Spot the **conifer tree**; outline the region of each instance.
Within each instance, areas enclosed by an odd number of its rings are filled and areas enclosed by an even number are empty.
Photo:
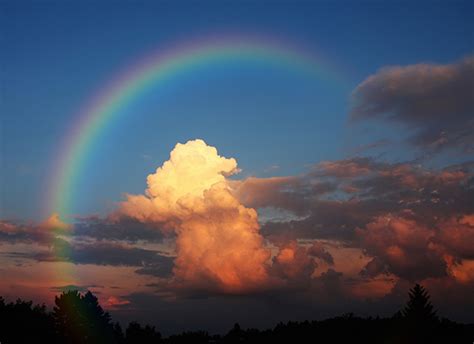
[[[424,287],[418,284],[416,284],[409,292],[409,300],[406,306],[402,311],[403,317],[411,322],[419,324],[425,323],[436,322],[438,318],[434,309],[430,301],[430,297],[428,293]]]

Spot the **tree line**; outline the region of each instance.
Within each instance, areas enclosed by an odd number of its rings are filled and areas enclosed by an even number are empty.
[[[271,329],[262,330],[250,328],[242,329],[237,323],[224,335],[212,335],[205,331],[184,332],[164,338],[154,326],[144,325],[132,321],[124,330],[118,322],[113,322],[109,313],[103,310],[96,297],[89,291],[84,293],[74,290],[64,292],[55,298],[55,305],[51,311],[44,305],[33,305],[33,301],[26,301],[19,299],[15,302],[6,303],[0,296],[0,344],[27,343],[113,344],[152,343],[291,343],[465,343],[470,344],[474,343],[474,324],[461,324],[438,316],[431,303],[428,292],[421,286],[417,284],[409,292],[409,299],[405,307],[390,317],[385,318],[375,317],[358,317],[351,313],[326,320],[280,323]]]

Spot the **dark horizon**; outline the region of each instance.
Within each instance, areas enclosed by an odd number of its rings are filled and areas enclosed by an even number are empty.
[[[204,329],[187,330],[164,335],[163,327],[138,322],[134,320],[122,326],[103,310],[97,298],[89,291],[80,292],[76,290],[64,291],[55,298],[55,306],[50,311],[43,305],[34,305],[30,302],[19,299],[9,303],[0,297],[0,341],[10,343],[21,343],[32,340],[51,343],[67,342],[73,344],[91,343],[112,344],[155,343],[255,343],[321,340],[330,340],[337,343],[346,340],[356,343],[379,343],[380,341],[394,343],[443,343],[447,341],[459,343],[471,343],[474,338],[474,324],[461,324],[439,316],[438,312],[431,302],[429,292],[422,286],[417,284],[409,290],[407,302],[403,307],[389,317],[362,317],[352,313],[345,313],[337,317],[320,320],[279,322],[273,326],[266,328],[244,327],[237,322],[229,329],[222,333],[214,333]],[[27,320],[26,326],[21,320]]]

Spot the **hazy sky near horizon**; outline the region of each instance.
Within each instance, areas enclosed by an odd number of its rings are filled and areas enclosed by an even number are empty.
[[[70,288],[93,289],[106,309],[125,322],[134,319],[155,324],[166,333],[197,327],[220,331],[241,320],[244,326],[270,326],[280,320],[318,318],[353,310],[363,314],[392,314],[403,301],[409,285],[421,281],[432,293],[434,302],[443,314],[464,321],[473,321],[474,300],[466,300],[474,291],[474,36],[474,6],[472,1],[110,1],[0,1],[0,275],[0,294],[12,299],[19,296],[50,303],[57,292]],[[222,59],[191,68],[149,88],[117,110],[117,119],[108,121],[90,147],[71,188],[59,191],[69,196],[68,213],[57,216],[48,208],[57,180],[58,160],[86,105],[116,77],[153,52],[172,52],[174,46],[219,37],[225,42],[237,37],[262,42],[283,42],[310,57],[319,73],[275,60]]]

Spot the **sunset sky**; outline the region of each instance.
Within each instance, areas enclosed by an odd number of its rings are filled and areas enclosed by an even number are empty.
[[[407,289],[417,282],[428,288],[439,314],[461,321],[474,321],[474,14],[473,1],[384,2],[320,1],[119,2],[25,1],[0,1],[0,263],[0,295],[10,300],[20,297],[51,305],[55,295],[67,289],[92,290],[116,320],[150,323],[166,334],[197,328],[217,332],[227,330],[238,320],[243,327],[268,327],[279,321],[317,319],[352,312],[362,315],[392,315],[406,300]]]

